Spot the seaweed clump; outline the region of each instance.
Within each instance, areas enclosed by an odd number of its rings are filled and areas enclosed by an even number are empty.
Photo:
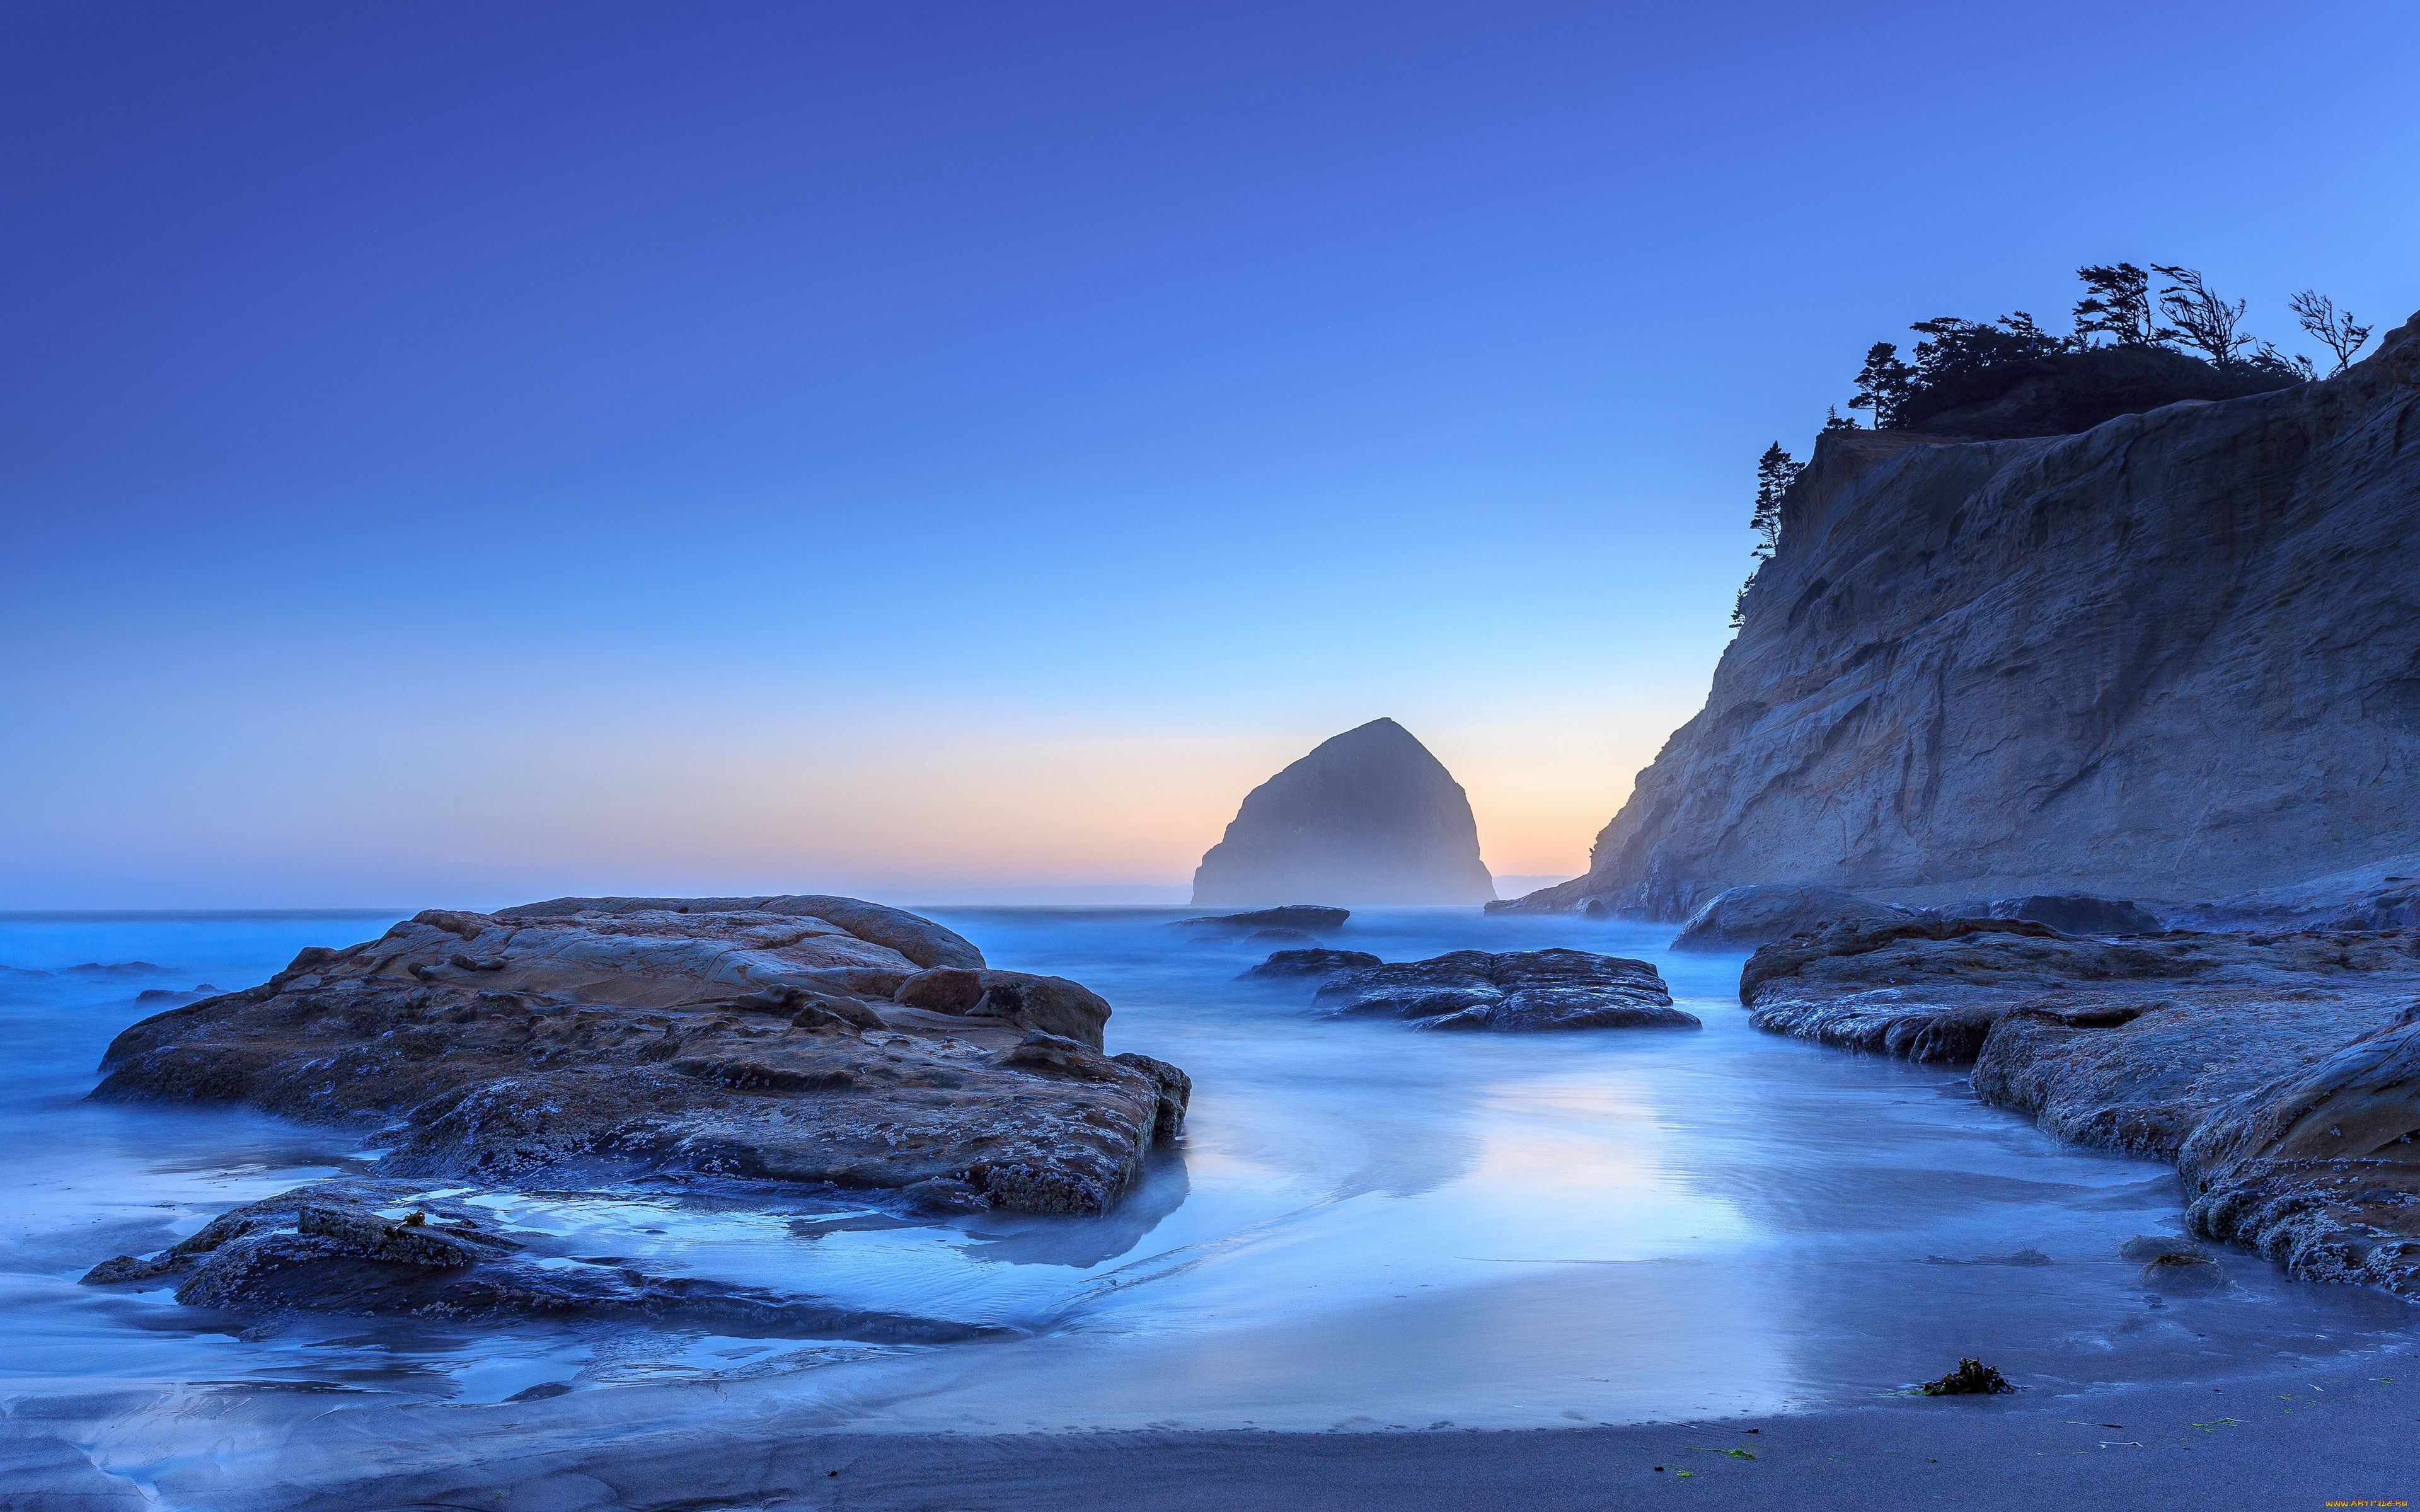
[[[1922,1384],[1918,1389],[1926,1396],[1973,1395],[1993,1395],[2012,1393],[2015,1389],[1995,1367],[1990,1366],[1972,1357],[1962,1358],[1956,1368],[1938,1379]]]

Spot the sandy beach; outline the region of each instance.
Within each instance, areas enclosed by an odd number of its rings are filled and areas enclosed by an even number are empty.
[[[719,1425],[707,1420],[569,1446],[586,1414],[503,1404],[401,1422],[385,1411],[325,1415],[292,1430],[268,1478],[232,1485],[198,1456],[147,1489],[93,1470],[77,1451],[18,1420],[0,1451],[0,1478],[54,1489],[0,1500],[12,1512],[159,1506],[345,1512],[451,1506],[526,1512],[782,1507],[852,1509],[1327,1508],[1332,1509],[1711,1507],[1858,1511],[1873,1507],[2257,1509],[2406,1504],[2420,1473],[2420,1362],[2401,1349],[2339,1361],[2336,1369],[2283,1371],[2226,1381],[1993,1398],[1894,1398],[1845,1412],[1571,1430],[1377,1433],[1122,1432],[976,1436],[794,1431],[780,1414]],[[415,1460],[427,1468],[373,1469]]]

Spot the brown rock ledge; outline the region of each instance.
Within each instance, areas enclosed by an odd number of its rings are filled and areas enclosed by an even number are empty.
[[[763,897],[737,899],[567,899],[486,914],[433,909],[349,949],[309,949],[269,982],[160,1013],[129,1028],[110,1045],[95,1098],[239,1102],[299,1119],[367,1125],[385,1147],[384,1175],[453,1174],[493,1185],[579,1167],[896,1190],[950,1209],[995,1205],[1035,1212],[1100,1213],[1130,1186],[1154,1143],[1180,1134],[1190,1080],[1150,1057],[1103,1055],[1107,1002],[1067,980],[987,969],[972,944],[922,917],[847,898]]]

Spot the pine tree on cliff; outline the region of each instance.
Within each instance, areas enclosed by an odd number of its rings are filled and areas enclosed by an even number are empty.
[[[1897,427],[1900,408],[1913,393],[1916,369],[1901,361],[1894,343],[1881,342],[1870,347],[1855,378],[1856,390],[1849,402],[1851,409],[1865,409],[1872,411],[1872,426],[1879,431]]]
[[[1804,469],[1776,440],[1760,458],[1757,471],[1758,484],[1751,526],[1761,539],[1752,555],[1760,562],[1769,558],[1776,548],[1781,527],[1779,513],[1782,498]],[[1730,625],[1736,630],[1744,624],[1745,596],[1754,580],[1753,572],[1735,599]]]
[[[1761,538],[1753,555],[1761,560],[1771,556],[1776,548],[1780,530],[1780,508],[1782,497],[1795,481],[1803,468],[1776,440],[1760,458],[1757,471],[1757,492],[1751,525]]]
[[[2094,335],[2107,335],[2118,346],[2146,347],[2156,344],[2156,329],[2148,272],[2129,262],[2111,265],[2088,265],[2076,270],[2088,293],[2073,308],[2076,338],[2089,347]]]

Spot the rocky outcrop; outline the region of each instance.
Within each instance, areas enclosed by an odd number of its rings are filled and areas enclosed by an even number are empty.
[[[2071,891],[2162,903],[2214,898],[2379,863],[2420,830],[2420,785],[2397,778],[2420,764],[2420,317],[2344,375],[2278,392],[2125,415],[2077,435],[1976,441],[1897,432],[1828,432],[1784,504],[1780,546],[1746,592],[1743,629],[1719,664],[1705,709],[1673,735],[1594,846],[1590,874],[1521,902],[1527,910],[1606,907],[1677,920],[1725,888],[1749,883],[1838,886],[1904,903]]]
[[[153,1015],[111,1044],[94,1097],[236,1102],[302,1119],[375,1128],[390,1175],[448,1173],[485,1182],[527,1181],[576,1164],[856,1188],[898,1188],[916,1199],[1048,1212],[1101,1212],[1129,1186],[1152,1145],[1179,1132],[1186,1088],[1181,1072],[1149,1057],[1102,1054],[1108,1003],[1066,979],[988,969],[972,945],[930,920],[851,899],[757,898],[696,900],[571,899],[484,914],[432,909],[363,946],[306,949],[268,983]]]
[[[1658,971],[1646,962],[1561,949],[1519,952],[1457,951],[1422,961],[1359,966],[1335,974],[1314,995],[1318,1007],[1336,1015],[1377,1015],[1409,1020],[1425,1029],[1528,1031],[1623,1027],[1701,1027],[1701,1020],[1675,1007]]]
[[[2029,920],[1930,920],[1863,929],[1847,925],[1758,950],[1743,976],[1742,995],[1757,1026],[1918,1060],[1974,1061],[1973,1086],[1983,1100],[2026,1112],[2064,1139],[2177,1161],[2193,1199],[2189,1220],[2207,1236],[2245,1242],[2306,1277],[2372,1283],[2420,1296],[2420,931],[2165,934],[2135,938],[2073,938]]]
[[[1745,949],[1835,923],[1882,924],[1911,917],[1912,911],[1883,903],[1837,887],[1747,885],[1724,890],[1694,912],[1668,948],[1677,951],[1725,951]]]
[[[247,1313],[291,1310],[481,1322],[534,1319],[617,1321],[698,1328],[738,1336],[837,1337],[889,1343],[935,1344],[1011,1335],[1005,1329],[840,1307],[811,1296],[653,1272],[631,1260],[574,1256],[575,1238],[504,1226],[490,1209],[400,1181],[342,1180],[309,1184],[220,1214],[194,1235],[147,1259],[123,1255],[93,1268],[83,1279],[93,1286],[173,1284],[181,1304]]]
[[[1207,851],[1195,875],[1192,901],[1197,905],[1233,906],[1317,899],[1376,904],[1481,904],[1495,899],[1493,881],[1481,858],[1473,816],[1462,787],[1420,743],[1392,719],[1381,718],[1332,738],[1250,792],[1219,842]]]

